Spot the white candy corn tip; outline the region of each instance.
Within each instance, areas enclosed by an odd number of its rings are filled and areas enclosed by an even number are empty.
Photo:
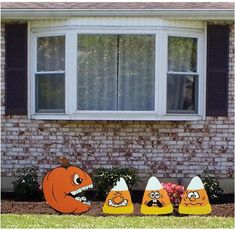
[[[128,191],[128,187],[124,179],[122,178],[121,177],[119,181],[117,181],[116,186],[115,186],[110,190],[113,191]]]
[[[187,190],[197,190],[204,189],[204,186],[201,179],[197,176],[193,177],[190,183],[187,188]]]
[[[163,188],[161,184],[158,179],[154,176],[150,177],[146,186],[145,190],[150,190],[148,191],[153,190],[159,190]]]

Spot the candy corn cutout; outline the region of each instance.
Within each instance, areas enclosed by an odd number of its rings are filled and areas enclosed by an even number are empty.
[[[141,213],[144,214],[152,214],[157,215],[164,214],[168,214],[173,212],[173,208],[167,193],[163,188],[159,181],[156,177],[152,176],[148,181],[144,194],[141,206]]]
[[[122,178],[120,178],[120,179],[114,187],[112,188],[107,197],[103,207],[103,212],[109,214],[128,214],[133,212],[133,204],[131,198],[130,193],[128,189],[127,185],[124,179]]]
[[[200,215],[207,214],[211,213],[212,209],[208,199],[207,193],[201,180],[198,176],[194,176],[187,188],[186,192],[184,193],[183,197],[179,206],[179,213],[184,214],[195,214]]]

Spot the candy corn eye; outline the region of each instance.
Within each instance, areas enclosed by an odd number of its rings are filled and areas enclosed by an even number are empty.
[[[189,197],[187,198],[193,198],[194,197],[194,193],[193,192],[189,192],[187,196]]]
[[[160,198],[160,194],[157,192],[151,192],[150,194],[150,198],[155,199],[153,198],[157,199]]]
[[[157,191],[155,194],[156,199],[157,198],[161,197],[160,196],[160,195]]]
[[[196,198],[196,199],[200,197],[198,192],[194,192],[194,198]]]

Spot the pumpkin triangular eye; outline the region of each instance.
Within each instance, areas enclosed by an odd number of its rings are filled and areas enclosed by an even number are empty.
[[[75,174],[73,180],[73,181],[76,185],[80,185],[81,184],[83,180],[77,175],[79,174]]]

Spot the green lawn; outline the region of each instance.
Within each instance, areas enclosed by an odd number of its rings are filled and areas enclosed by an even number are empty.
[[[189,217],[157,216],[111,216],[101,217],[66,215],[30,215],[2,214],[1,217],[1,228],[152,228],[218,228],[234,228],[234,221],[232,217],[228,218],[218,217],[199,217],[193,216]]]

